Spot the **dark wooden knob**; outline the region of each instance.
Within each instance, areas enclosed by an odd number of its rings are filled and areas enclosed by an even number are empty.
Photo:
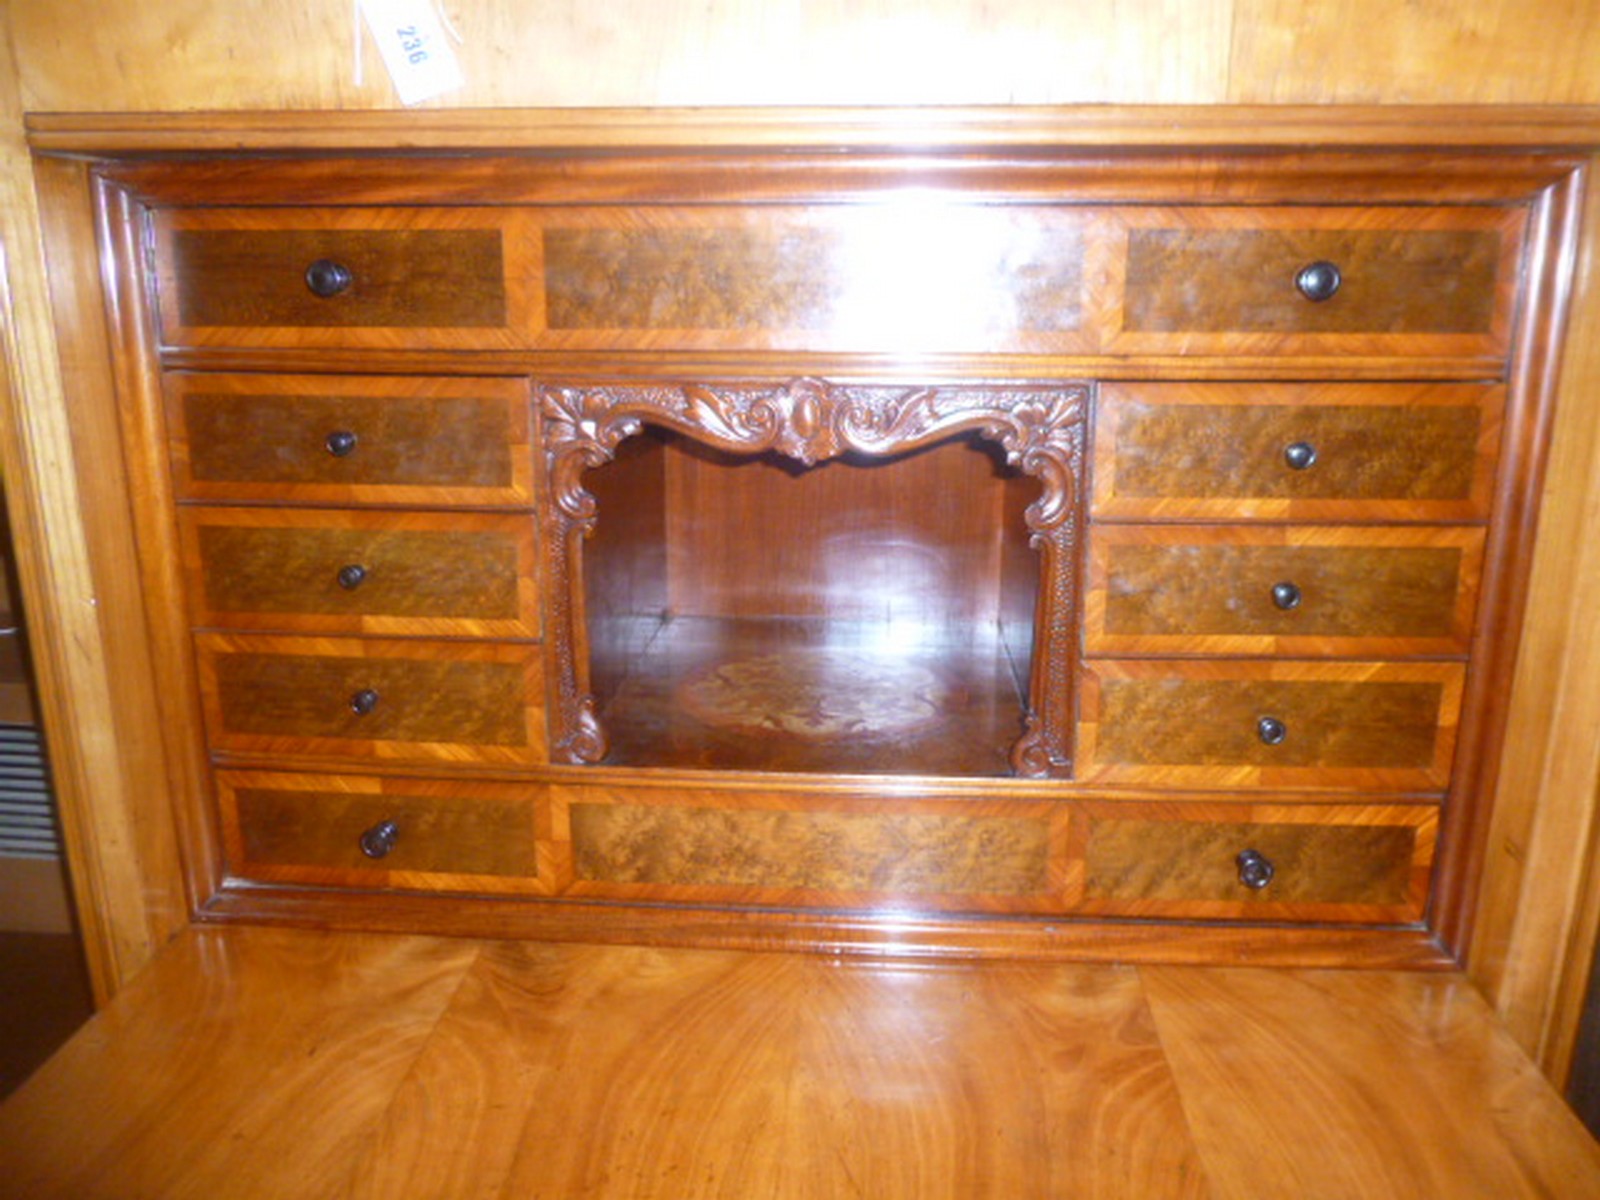
[[[349,269],[339,262],[329,259],[319,259],[311,264],[306,270],[305,275],[306,284],[311,292],[321,298],[330,298],[338,295],[348,289],[353,281],[353,276]]]
[[[1287,611],[1297,608],[1302,600],[1302,593],[1298,586],[1292,582],[1284,581],[1273,585],[1271,594],[1274,605],[1281,610]]]
[[[1284,460],[1292,470],[1306,470],[1317,462],[1317,451],[1312,444],[1302,441],[1297,441],[1284,448]]]
[[[1281,744],[1287,737],[1287,725],[1279,719],[1269,716],[1259,718],[1257,725],[1258,735],[1262,743],[1271,746]]]
[[[1327,301],[1338,292],[1342,283],[1342,277],[1338,267],[1334,263],[1326,261],[1317,261],[1305,266],[1297,273],[1295,281],[1297,288],[1306,299],[1315,302]]]
[[[356,449],[358,441],[357,435],[353,432],[345,430],[336,430],[328,434],[323,442],[328,453],[337,458],[342,458],[350,455]]]
[[[369,571],[361,564],[348,564],[341,567],[337,573],[337,581],[340,587],[346,590],[353,590],[361,586],[367,577]]]
[[[1236,856],[1239,882],[1244,886],[1253,890],[1263,889],[1271,882],[1275,874],[1274,864],[1256,849],[1245,849]]]
[[[363,689],[351,695],[350,702],[351,710],[359,716],[365,716],[371,713],[377,705],[379,700],[379,695],[377,691],[372,689]]]
[[[391,852],[397,840],[399,831],[398,825],[393,820],[384,820],[363,832],[358,839],[360,848],[363,854],[372,859],[381,859]]]

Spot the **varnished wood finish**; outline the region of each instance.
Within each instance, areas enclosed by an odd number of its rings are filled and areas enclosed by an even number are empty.
[[[661,1197],[868,1195],[889,1198],[1074,1195],[1124,1199],[1275,1196],[1581,1200],[1600,1186],[1600,1152],[1459,975],[981,963],[842,964],[824,957],[236,929],[193,931],[0,1109],[0,1175],[10,1193],[39,1200],[98,1200],[102,1197],[315,1195],[331,1200],[429,1195]]]
[[[1488,514],[1501,431],[1504,388],[1469,384],[1359,384],[1338,383],[1106,384],[1099,391],[1093,509],[1099,518],[1483,520]],[[1316,451],[1315,464],[1294,471],[1285,461],[1284,449],[1301,441]]]
[[[1333,663],[1223,660],[1185,663],[1098,660],[1086,665],[1080,702],[1079,778],[1107,782],[1228,785],[1241,787],[1354,786],[1381,789],[1441,790],[1448,784],[1463,677],[1458,664]],[[1288,733],[1278,744],[1266,744],[1257,726],[1264,717],[1281,721]]]
[[[317,755],[404,761],[468,761],[535,764],[545,761],[544,691],[537,647],[500,643],[451,643],[418,641],[278,638],[255,635],[206,634],[197,638],[202,690],[213,749],[236,754]],[[354,710],[354,696],[369,689],[378,693],[374,706],[365,715]]]
[[[1091,534],[1084,606],[1086,652],[1091,655],[1143,654],[1424,655],[1465,656],[1471,645],[1484,533],[1476,528],[1361,528],[1286,526],[1101,526]],[[1293,586],[1292,604],[1273,591],[1284,584]]]
[[[522,785],[466,784],[417,779],[394,779],[353,776],[306,776],[251,772],[218,772],[218,785],[231,871],[240,877],[270,882],[427,890],[469,890],[492,893],[543,892],[538,839],[542,809],[534,800],[543,791]],[[363,852],[360,837],[385,820],[399,827],[392,849],[377,859]]]
[[[1368,807],[1112,804],[1087,805],[1073,828],[1074,851],[1083,855],[1083,911],[1106,915],[1401,922],[1420,921],[1427,895],[1437,820],[1436,810],[1424,807]],[[1239,854],[1256,850],[1272,864],[1275,873],[1263,888],[1250,888],[1240,878]]]
[[[192,507],[179,511],[195,621],[199,626],[301,632],[345,632],[538,639],[539,625],[533,517],[485,515]],[[340,574],[353,567],[361,570],[358,580]]]
[[[514,506],[531,504],[530,422],[526,384],[519,380],[337,376],[325,377],[168,373],[164,379],[175,491],[183,499],[341,503]],[[328,452],[328,436],[340,432],[355,434],[355,449],[341,458]]]

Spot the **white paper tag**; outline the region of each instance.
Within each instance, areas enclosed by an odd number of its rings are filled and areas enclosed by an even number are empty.
[[[461,87],[464,80],[456,55],[447,40],[439,16],[431,0],[357,0],[402,103],[412,105]]]

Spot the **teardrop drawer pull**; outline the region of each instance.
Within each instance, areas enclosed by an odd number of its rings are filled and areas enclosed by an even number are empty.
[[[353,281],[353,275],[347,267],[337,261],[329,259],[319,259],[308,266],[305,273],[305,281],[310,291],[319,297],[325,299],[334,297],[347,290]]]
[[[1280,610],[1287,611],[1297,608],[1302,602],[1302,593],[1298,586],[1292,582],[1286,581],[1274,584],[1271,591],[1273,604]]]
[[[367,580],[368,570],[362,564],[349,564],[340,568],[337,574],[337,581],[340,587],[346,590],[355,590]]]
[[[1312,444],[1302,441],[1297,441],[1284,448],[1284,459],[1289,468],[1298,471],[1309,469],[1317,460],[1317,451]]]
[[[1342,283],[1342,276],[1336,264],[1323,260],[1305,265],[1296,275],[1295,284],[1300,293],[1309,301],[1320,302],[1330,299],[1338,292]]]
[[[1287,737],[1287,725],[1279,719],[1269,716],[1264,716],[1257,721],[1257,732],[1262,743],[1271,746],[1281,744]]]
[[[384,820],[363,832],[359,838],[359,845],[363,855],[373,859],[381,859],[391,852],[397,840],[399,831],[398,825],[393,820]]]
[[[358,441],[357,435],[350,431],[338,430],[329,433],[324,440],[324,445],[328,453],[337,458],[348,457],[356,448]]]
[[[1237,854],[1236,861],[1239,881],[1244,886],[1253,890],[1261,890],[1271,883],[1275,874],[1275,868],[1272,862],[1255,849],[1247,849]]]
[[[353,694],[350,699],[350,708],[357,716],[365,716],[371,713],[377,706],[379,699],[378,691],[371,689],[363,689]]]

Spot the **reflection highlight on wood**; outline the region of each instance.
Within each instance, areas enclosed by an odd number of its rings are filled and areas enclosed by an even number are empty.
[[[825,957],[232,928],[190,931],[0,1109],[0,1193],[38,1200],[121,1200],[527,1196],[692,1200],[715,1197],[834,1198],[1100,1197],[1104,1200],[1244,1200],[1258,1196],[1390,1200],[1584,1200],[1600,1189],[1600,1151],[1457,974],[992,963],[841,962]]]

